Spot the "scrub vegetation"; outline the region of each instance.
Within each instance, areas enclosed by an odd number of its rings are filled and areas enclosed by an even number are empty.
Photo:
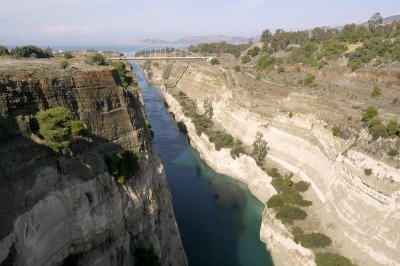
[[[71,112],[67,109],[63,107],[54,107],[43,111],[39,111],[35,117],[38,123],[39,127],[39,132],[49,146],[53,149],[57,151],[62,151],[67,149],[70,147],[72,140],[72,136],[82,136],[87,134],[87,130],[86,130],[82,121],[76,120],[71,120]]]

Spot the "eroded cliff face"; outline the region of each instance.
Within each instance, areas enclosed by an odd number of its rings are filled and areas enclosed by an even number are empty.
[[[154,250],[159,257],[162,265],[188,265],[173,211],[170,194],[162,164],[153,147],[151,137],[145,123],[145,116],[139,89],[135,85],[123,89],[117,70],[107,67],[84,66],[66,71],[57,69],[59,64],[45,61],[43,68],[39,67],[43,61],[26,61],[23,65],[20,61],[10,62],[7,68],[0,68],[1,157],[0,162],[0,263],[22,265],[55,265],[73,263],[79,265],[135,265],[135,258],[141,249]],[[56,106],[63,106],[71,110],[74,117],[84,121],[91,133],[91,137],[74,139],[71,150],[67,155],[53,152],[37,135],[33,118],[35,112]],[[103,156],[124,149],[132,149],[141,154],[139,172],[132,178],[127,179],[124,185],[119,185],[108,172]],[[16,68],[11,71],[10,66]]]
[[[153,83],[168,87],[163,92],[166,100],[178,121],[184,121],[187,126],[192,144],[215,170],[239,179],[248,184],[253,194],[263,202],[275,193],[269,182],[271,178],[257,167],[254,160],[243,155],[239,159],[233,160],[227,150],[216,151],[205,135],[197,136],[190,120],[183,113],[179,104],[172,96],[181,90],[196,101],[199,110],[203,110],[204,100],[213,104],[213,120],[233,136],[240,139],[246,146],[251,146],[257,132],[262,132],[270,148],[267,161],[273,165],[294,173],[297,180],[303,180],[311,183],[311,188],[305,195],[305,199],[313,201],[313,206],[305,208],[308,214],[304,227],[326,234],[332,238],[333,244],[329,251],[339,252],[360,265],[398,265],[400,261],[398,250],[400,246],[400,214],[399,210],[400,196],[400,170],[399,157],[389,158],[386,154],[388,148],[400,149],[398,139],[382,139],[374,141],[360,122],[361,99],[350,97],[347,89],[339,90],[336,94],[322,88],[318,91],[310,89],[292,88],[267,80],[254,81],[247,73],[236,73],[221,67],[191,62],[189,66],[184,63],[175,62],[167,80],[164,80],[166,66],[161,64],[151,67]],[[314,252],[295,243],[289,229],[275,218],[274,210],[265,208],[260,236],[270,250],[276,265],[314,265]],[[333,72],[331,79],[337,84],[358,88],[365,84],[365,80],[360,81],[351,76],[335,80]],[[329,126],[340,122],[347,135],[343,138],[333,137]],[[382,82],[389,94],[395,95],[397,83],[393,85],[392,80],[381,77]],[[384,112],[390,117],[396,117],[394,105]],[[363,172],[367,168],[372,169],[372,175],[368,176]],[[293,118],[288,116],[287,110],[294,110]],[[356,90],[350,95],[363,95]]]

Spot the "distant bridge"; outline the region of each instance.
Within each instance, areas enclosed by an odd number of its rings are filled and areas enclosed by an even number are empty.
[[[162,46],[147,46],[149,47],[144,47],[125,54],[124,56],[120,57],[108,58],[111,60],[200,60],[209,61],[213,58],[211,57],[200,56],[196,54],[185,49],[178,48],[174,47]]]

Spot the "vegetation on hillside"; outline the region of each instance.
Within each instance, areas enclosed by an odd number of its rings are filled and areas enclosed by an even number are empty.
[[[396,136],[400,137],[400,124],[397,120],[393,119],[389,120],[385,126],[380,116],[379,118],[377,107],[373,106],[369,106],[362,111],[362,116],[361,121],[365,122],[368,126],[369,132],[372,136],[374,140],[378,139],[380,137],[391,137]]]
[[[43,49],[33,45],[28,45],[26,46],[16,47],[12,49],[11,49],[10,53],[12,57],[19,58],[49,58],[53,56],[51,48],[49,48]]]
[[[188,48],[188,50],[195,53],[208,54],[220,55],[221,54],[232,54],[237,58],[239,58],[242,52],[249,48],[252,45],[248,44],[244,44],[238,45],[231,44],[224,42],[219,43],[200,44],[193,46],[193,45]]]
[[[206,101],[204,104],[205,113],[201,115],[198,112],[195,102],[188,97],[184,92],[180,91],[178,92],[177,99],[181,107],[183,108],[185,116],[191,118],[192,122],[195,126],[196,132],[199,136],[204,132],[209,138],[210,142],[214,143],[215,149],[219,151],[223,148],[231,149],[230,154],[234,159],[240,156],[241,153],[244,153],[244,149],[240,140],[234,139],[232,135],[222,130],[216,128],[212,120],[213,111],[210,103]]]
[[[9,51],[7,47],[5,46],[0,45],[0,56],[2,56],[9,55]]]
[[[126,68],[125,62],[121,61],[110,61],[109,64],[113,66],[117,69],[122,84],[125,88],[131,85],[133,82],[132,76],[129,74],[127,69]]]
[[[282,51],[290,52],[286,62],[291,63],[300,63],[320,68],[326,64],[326,60],[335,59],[345,55],[348,59],[348,66],[354,71],[360,67],[374,60],[376,65],[377,64],[400,60],[400,22],[396,21],[389,24],[383,24],[383,20],[378,12],[372,16],[367,25],[347,24],[341,30],[335,29],[325,29],[317,27],[310,32],[306,31],[289,32],[279,29],[273,34],[267,29],[262,32],[261,39],[263,43],[263,48],[259,53],[269,55],[275,52]],[[346,53],[348,44],[363,43],[354,52]],[[253,52],[252,48],[248,54],[253,55],[258,53]],[[270,71],[273,68],[263,68]]]

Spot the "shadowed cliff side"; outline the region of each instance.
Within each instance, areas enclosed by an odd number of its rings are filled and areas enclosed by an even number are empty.
[[[113,67],[83,66],[60,70],[56,62],[36,60],[13,60],[5,67],[0,67],[0,185],[0,263],[7,265],[56,265],[60,264],[89,265],[138,265],[143,252],[154,253],[159,257],[161,265],[186,265],[187,262],[176,223],[164,170],[158,155],[154,152],[150,133],[146,126],[146,120],[139,90],[135,84],[124,89],[117,71]],[[87,137],[74,138],[70,150],[64,153],[58,153],[49,148],[37,133],[34,117],[36,112],[58,106],[63,106],[71,111],[73,118],[83,120],[91,134]],[[131,149],[140,155],[138,172],[132,177],[126,179],[124,185],[119,185],[108,172],[103,157],[123,149]]]

